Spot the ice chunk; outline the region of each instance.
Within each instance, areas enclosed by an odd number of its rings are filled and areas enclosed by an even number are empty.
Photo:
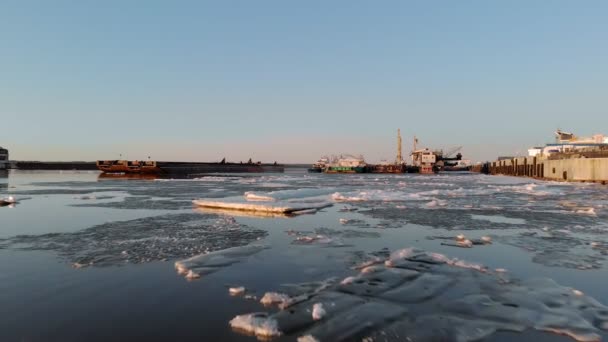
[[[200,278],[200,274],[195,272],[192,270],[188,270],[185,276],[186,279],[191,280],[192,280]],[[186,270],[181,270],[180,274],[184,272]]]
[[[8,196],[8,197],[1,199],[0,200],[0,206],[6,206],[14,204],[18,203],[17,202],[17,200],[12,196]]]
[[[470,248],[473,246],[473,242],[471,240],[465,239],[461,239],[463,240],[457,240],[453,242],[445,242],[441,243],[442,245],[458,247],[466,248]]]
[[[335,201],[340,202],[358,202],[365,201],[366,199],[362,197],[354,196],[346,196],[338,192],[337,192],[332,195],[332,199]]]
[[[260,301],[262,304],[267,306],[275,304],[279,306],[288,306],[292,299],[291,297],[287,295],[282,293],[272,292],[266,292],[265,294]]]
[[[280,336],[282,333],[278,329],[276,320],[269,318],[266,313],[253,313],[251,314],[239,315],[233,318],[229,323],[232,328],[238,330],[254,334],[260,337],[273,337]]]
[[[322,303],[315,303],[313,306],[312,316],[314,320],[321,320],[326,314],[326,312],[324,308]]]
[[[230,295],[235,296],[239,296],[244,294],[246,289],[242,286],[238,287],[230,287],[229,290]]]
[[[311,335],[307,335],[299,337],[298,336],[297,342],[321,342],[315,338]]]
[[[340,284],[343,285],[347,285],[352,283],[358,278],[351,276],[348,277],[343,279]]]
[[[577,214],[581,214],[593,216],[597,216],[597,215],[594,208],[592,206],[591,208],[575,210]]]
[[[276,200],[272,197],[260,195],[250,192],[246,192],[245,194],[245,198],[249,201],[254,201],[271,202]]]

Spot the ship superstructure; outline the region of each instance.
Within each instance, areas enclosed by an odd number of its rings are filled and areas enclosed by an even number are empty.
[[[308,169],[308,172],[315,173],[320,173],[324,171],[327,167],[329,163],[329,157],[325,156],[323,156]]]
[[[0,147],[0,170],[5,170],[9,168],[9,152],[7,149]]]

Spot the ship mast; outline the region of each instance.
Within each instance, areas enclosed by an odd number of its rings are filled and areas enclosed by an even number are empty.
[[[401,164],[403,163],[402,152],[402,140],[400,132],[400,129],[398,129],[397,144],[397,155],[396,162],[397,164]]]

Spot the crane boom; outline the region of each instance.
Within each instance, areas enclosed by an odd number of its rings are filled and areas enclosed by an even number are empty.
[[[447,151],[443,156],[445,158],[449,158],[454,154],[460,151],[463,147],[464,146],[460,146],[453,148]]]
[[[397,142],[397,153],[396,164],[401,164],[403,163],[402,150],[402,140],[400,132],[400,129],[398,129]]]

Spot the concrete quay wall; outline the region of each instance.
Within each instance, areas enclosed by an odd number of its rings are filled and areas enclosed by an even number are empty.
[[[608,158],[579,158],[552,160],[544,158],[534,157],[518,157],[514,158],[494,161],[489,164],[489,174],[495,174],[528,177],[551,180],[561,181],[584,182],[596,182],[608,184]]]

